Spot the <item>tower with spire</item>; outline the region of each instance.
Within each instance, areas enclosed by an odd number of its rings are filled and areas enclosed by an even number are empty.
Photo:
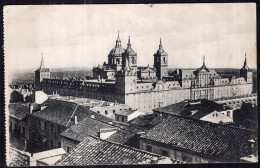
[[[119,32],[118,30],[118,35],[116,41],[115,47],[111,49],[110,53],[108,55],[108,65],[110,68],[115,70],[116,71],[121,70],[122,66],[122,54],[123,54],[125,50],[121,45],[121,41],[119,36]]]
[[[125,68],[132,69],[136,71],[137,69],[137,53],[135,52],[134,51],[131,46],[130,36],[129,36],[126,50],[125,51],[122,56],[122,60],[123,60],[122,64],[122,68],[125,69]]]
[[[252,77],[253,73],[252,75],[252,70],[249,68],[247,64],[246,53],[245,54],[245,58],[243,67],[240,69],[240,76],[244,78],[247,83],[252,83],[253,81],[252,82],[253,78],[252,80],[253,75]]]
[[[50,72],[49,68],[45,68],[43,56],[43,53],[41,53],[42,55],[40,67],[35,71],[35,85],[39,85],[43,80],[44,78],[49,79],[50,79]]]
[[[161,37],[160,40],[159,48],[155,54],[154,55],[154,66],[156,69],[156,75],[158,79],[162,79],[163,76],[168,76],[168,52],[167,54],[163,48],[162,41]]]

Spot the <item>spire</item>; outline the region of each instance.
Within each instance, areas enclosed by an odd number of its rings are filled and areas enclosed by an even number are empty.
[[[118,36],[116,42],[116,47],[120,47],[121,45],[121,41],[119,37],[119,29],[118,32]]]
[[[247,65],[246,52],[245,54],[245,58],[244,65]]]
[[[127,47],[130,48],[131,48],[130,35],[129,35]]]
[[[248,65],[247,64],[246,54],[245,52],[245,57],[244,64],[243,68],[245,69],[249,69]]]
[[[40,68],[42,68],[40,69],[44,68],[44,61],[43,56],[43,52],[41,52],[42,57],[41,62]]]
[[[159,49],[162,49],[163,45],[162,44],[161,37],[160,40]]]
[[[205,68],[205,54],[203,57],[203,65]]]
[[[121,40],[119,38],[119,29],[118,31],[118,35],[117,40]]]

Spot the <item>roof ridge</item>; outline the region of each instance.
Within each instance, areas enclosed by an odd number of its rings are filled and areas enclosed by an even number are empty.
[[[202,123],[206,123],[212,125],[223,127],[226,127],[234,129],[246,130],[256,133],[258,132],[255,130],[244,128],[237,127],[228,125],[224,125],[210,122],[209,121],[199,120],[191,118],[185,116],[181,116],[172,114],[168,114],[171,115],[165,118],[162,119],[164,120],[169,119],[169,117],[179,118],[191,120],[200,123],[198,122]]]
[[[128,130],[124,128],[119,127],[121,126],[114,125],[102,120],[97,120],[99,119],[93,118],[88,117],[83,120],[90,119],[101,122],[108,125],[118,128],[121,130],[127,131],[131,133],[133,133],[137,135],[135,132]],[[98,113],[97,112],[97,114],[98,114]]]
[[[66,128],[70,122],[72,118],[72,117],[76,111],[78,107],[78,104],[76,104],[76,106],[73,112],[72,113],[71,118],[70,116],[68,123],[67,121]]]
[[[89,135],[91,138],[98,139],[98,140],[113,144],[118,145],[122,147],[123,147],[137,151],[144,153],[147,153],[151,155],[161,157],[166,157],[155,153],[150,152],[137,148],[136,148],[122,144],[115,142],[110,141],[106,139],[101,139],[92,135]],[[86,139],[85,137],[84,141]]]

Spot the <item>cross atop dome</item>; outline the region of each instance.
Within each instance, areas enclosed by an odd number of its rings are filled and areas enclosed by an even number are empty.
[[[128,41],[127,48],[131,48],[130,35],[129,36]]]
[[[163,47],[161,37],[160,40],[159,49],[162,49]]]
[[[116,47],[121,47],[121,41],[119,37],[119,29],[118,31],[118,36],[116,42]]]
[[[205,54],[203,57],[203,63],[202,67],[198,68],[197,70],[198,72],[202,70],[205,70],[209,72],[209,69],[206,67],[205,62]]]

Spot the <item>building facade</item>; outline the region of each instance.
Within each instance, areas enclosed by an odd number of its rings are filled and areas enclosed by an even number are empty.
[[[61,95],[66,95],[99,99],[126,104],[130,107],[142,111],[151,111],[152,109],[165,106],[185,100],[210,99],[227,98],[251,94],[253,86],[252,81],[252,72],[248,67],[246,59],[245,60],[243,68],[241,69],[239,78],[221,78],[214,69],[207,68],[205,62],[205,58],[204,58],[202,67],[193,70],[181,69],[176,69],[170,76],[168,73],[168,55],[163,48],[162,40],[160,40],[159,48],[154,55],[154,66],[152,67],[142,68],[137,66],[137,54],[133,49],[129,38],[126,50],[122,48],[121,41],[118,34],[115,47],[110,52],[108,55],[108,63],[104,62],[103,66],[93,67],[93,79],[70,77],[64,77],[60,79],[50,77],[50,72],[46,70],[43,65],[43,59],[40,67],[35,72],[35,80],[36,88],[48,93],[57,93]]]

